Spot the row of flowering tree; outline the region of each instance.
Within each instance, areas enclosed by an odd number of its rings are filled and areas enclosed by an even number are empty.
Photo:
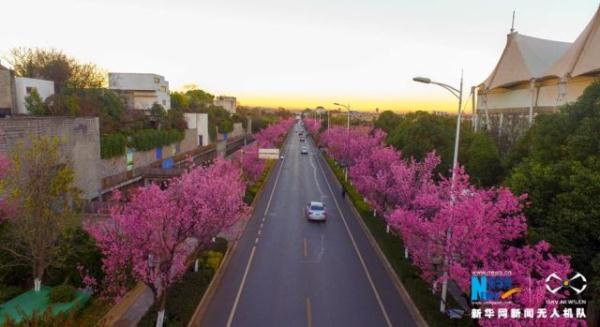
[[[569,259],[563,256],[556,256],[551,253],[549,244],[543,241],[535,245],[527,245],[525,239],[527,231],[526,219],[522,211],[527,196],[516,197],[509,189],[502,187],[485,189],[477,188],[470,184],[468,174],[461,168],[457,169],[454,182],[449,178],[435,175],[434,170],[440,163],[440,158],[433,152],[420,162],[410,158],[403,158],[400,152],[383,144],[384,132],[363,127],[350,129],[334,127],[319,134],[320,143],[336,161],[348,167],[351,183],[371,206],[401,238],[413,264],[419,268],[422,278],[431,284],[433,291],[440,291],[440,286],[444,281],[453,280],[465,294],[470,294],[472,273],[479,271],[512,271],[512,282],[522,290],[507,299],[506,309],[540,309],[549,314],[558,312],[559,318],[547,319],[542,315],[526,320],[507,320],[502,317],[482,316],[481,325],[496,325],[501,322],[505,325],[552,326],[584,325],[585,321],[565,318],[562,313],[563,307],[552,301],[563,299],[566,294],[552,294],[545,289],[546,277],[553,273],[565,278],[571,271]],[[485,310],[488,305],[482,304],[476,310]]]
[[[213,164],[207,167],[194,167],[170,182],[169,187],[163,190],[154,184],[136,189],[126,202],[117,192],[115,199],[117,204],[112,207],[109,220],[91,224],[86,228],[95,239],[103,254],[103,269],[105,273],[104,288],[109,296],[119,298],[125,293],[132,280],[142,282],[150,288],[159,307],[157,322],[157,326],[161,326],[164,319],[167,296],[167,291],[171,285],[180,279],[186,271],[188,259],[196,251],[204,249],[217,234],[234,224],[237,220],[249,211],[243,200],[245,187],[240,169],[230,161],[218,157]]]
[[[259,158],[258,153],[260,148],[270,148],[279,147],[283,143],[288,132],[294,123],[294,118],[287,118],[271,124],[264,128],[254,135],[256,142],[243,147],[241,151],[237,154],[236,160],[240,165],[245,178],[248,184],[252,184],[256,182],[263,173],[266,167],[265,160]]]

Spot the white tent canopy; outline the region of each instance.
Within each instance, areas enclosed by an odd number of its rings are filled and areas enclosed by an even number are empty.
[[[572,44],[570,43],[537,38],[520,34],[517,32],[512,32],[507,37],[507,42],[499,61],[492,73],[482,84],[485,89],[491,89],[499,87],[504,87],[521,82],[528,81],[542,77],[548,68],[566,52]]]
[[[557,62],[550,66],[544,75],[548,77],[574,77],[586,74],[600,71],[600,6],[595,14],[584,30],[576,40],[571,47]]]

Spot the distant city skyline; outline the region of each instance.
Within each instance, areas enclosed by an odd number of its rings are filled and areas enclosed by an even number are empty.
[[[0,54],[5,56],[14,46],[56,48],[84,62],[92,62],[109,71],[157,73],[166,77],[173,91],[192,83],[213,94],[237,96],[239,105],[296,108],[333,107],[332,102],[348,103],[356,110],[383,110],[406,111],[425,110],[456,111],[455,99],[443,89],[412,82],[413,76],[425,76],[454,85],[458,84],[460,70],[464,68],[466,96],[470,87],[483,81],[493,69],[503,49],[510,28],[512,11],[516,10],[515,30],[523,34],[543,38],[573,42],[598,8],[598,0],[546,1],[541,0],[484,2],[475,0],[406,2],[387,0],[320,1],[258,0],[253,2],[180,0],[168,2],[123,0],[57,0],[52,2],[34,0],[26,2],[12,1],[1,5],[5,28],[0,30]]]

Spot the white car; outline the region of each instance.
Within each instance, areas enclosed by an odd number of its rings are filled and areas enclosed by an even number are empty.
[[[301,154],[308,154],[308,147],[306,146],[302,146],[301,149]]]
[[[326,221],[327,217],[325,206],[322,202],[312,201],[308,203],[307,202],[307,206],[305,210],[306,218],[310,221]]]

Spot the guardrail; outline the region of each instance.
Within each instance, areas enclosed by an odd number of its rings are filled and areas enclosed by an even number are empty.
[[[168,159],[159,160],[154,162],[148,166],[135,168],[129,171],[126,171],[102,178],[102,189],[101,194],[104,194],[136,182],[143,180],[147,175],[155,178],[160,177],[166,178],[179,176],[184,168],[188,165],[188,159],[191,158],[195,164],[206,164],[211,161],[217,156],[215,143],[174,155],[172,159],[175,163],[174,167],[170,169],[165,169],[161,168],[163,161]],[[245,138],[247,143],[254,140],[253,136],[250,135],[246,136],[241,136],[228,140],[226,146],[226,155],[230,155],[242,147],[244,143]]]

